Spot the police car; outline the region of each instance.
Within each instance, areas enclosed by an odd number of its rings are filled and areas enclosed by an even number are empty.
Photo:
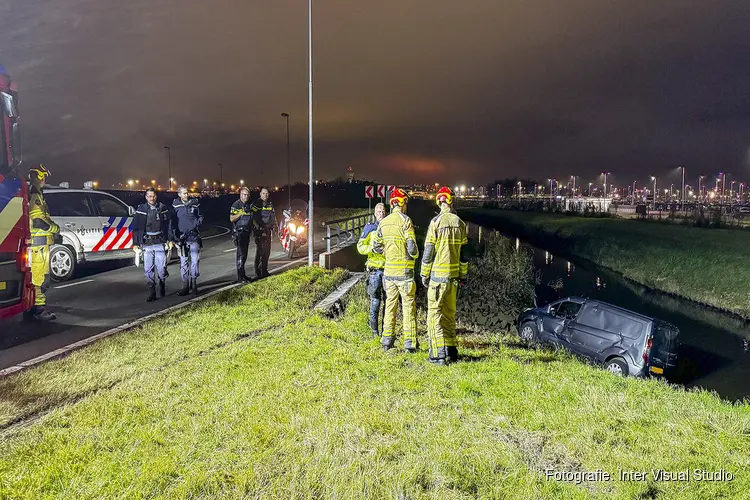
[[[59,225],[62,242],[51,247],[50,252],[50,274],[52,279],[59,282],[70,279],[78,265],[85,262],[95,262],[134,258],[132,225],[135,209],[118,198],[108,193],[91,189],[68,189],[64,183],[59,186],[48,186],[44,188],[44,197],[49,209],[52,220]]]

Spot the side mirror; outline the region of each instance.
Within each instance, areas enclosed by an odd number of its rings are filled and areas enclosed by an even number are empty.
[[[128,206],[128,212],[129,216],[134,216],[136,211],[135,210],[132,206]]]

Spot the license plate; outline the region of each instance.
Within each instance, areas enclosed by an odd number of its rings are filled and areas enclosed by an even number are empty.
[[[7,288],[7,283],[4,281],[0,281],[0,291],[5,291]]]
[[[663,368],[651,366],[650,369],[651,372],[657,374],[663,374]]]

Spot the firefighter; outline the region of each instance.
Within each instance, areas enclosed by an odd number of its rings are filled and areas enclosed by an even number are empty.
[[[168,207],[157,201],[157,196],[154,188],[148,188],[145,193],[146,202],[138,206],[133,223],[133,230],[134,250],[143,252],[144,271],[149,291],[146,302],[156,301],[156,279],[158,276],[159,286],[159,294],[162,298],[166,295],[167,261],[167,252],[172,246],[169,236],[171,232],[172,217]]]
[[[421,268],[421,281],[427,289],[428,307],[427,324],[429,344],[429,362],[442,365],[457,361],[458,355],[456,336],[456,304],[458,287],[464,285],[467,277],[468,265],[465,255],[465,249],[468,242],[466,225],[452,210],[454,195],[449,187],[441,187],[436,196],[436,201],[440,209],[440,214],[433,218],[428,228]]]
[[[41,321],[53,321],[57,316],[46,308],[46,292],[49,288],[50,278],[50,246],[59,236],[60,227],[51,220],[48,208],[44,198],[42,190],[46,183],[46,178],[52,174],[43,164],[30,168],[28,175],[31,186],[29,204],[29,212],[31,232],[30,260],[32,275],[32,281],[35,288],[35,304],[26,316]]]
[[[233,203],[230,209],[230,221],[233,225],[233,241],[236,247],[236,260],[237,282],[242,283],[247,283],[253,281],[246,275],[245,268],[252,225],[252,210],[249,202],[250,190],[246,187],[241,187],[239,199]]]
[[[199,270],[200,252],[202,245],[199,229],[203,222],[203,217],[198,199],[189,197],[188,189],[182,185],[178,190],[178,197],[173,202],[173,211],[175,219],[172,226],[174,230],[173,239],[177,244],[180,251],[180,268],[183,287],[176,295],[184,296],[190,293],[198,294],[197,279],[200,275]]]
[[[390,203],[393,211],[380,222],[373,243],[373,251],[384,255],[384,285],[386,296],[385,314],[381,344],[386,351],[394,346],[394,326],[398,310],[399,296],[402,304],[404,347],[407,352],[413,353],[417,351],[416,326],[416,284],[414,280],[414,272],[415,260],[419,257],[412,221],[406,214],[407,195],[402,189],[396,188],[391,192]]]
[[[373,252],[373,240],[380,223],[385,216],[385,205],[379,202],[375,207],[374,214],[377,221],[366,224],[357,245],[357,249],[360,254],[368,256],[365,267],[368,274],[367,287],[367,292],[370,299],[370,317],[369,322],[373,338],[379,337],[380,333],[378,325],[380,314],[382,301],[384,297],[383,272],[385,261],[384,255]]]
[[[256,246],[255,261],[255,269],[256,279],[266,277],[270,275],[268,271],[268,263],[271,247],[271,239],[272,233],[276,228],[276,218],[273,205],[269,198],[270,194],[267,188],[263,188],[260,193],[260,198],[255,201],[252,206],[253,220],[253,227]]]

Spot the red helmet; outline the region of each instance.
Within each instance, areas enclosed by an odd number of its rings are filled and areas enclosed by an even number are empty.
[[[444,202],[450,205],[454,204],[453,203],[454,192],[447,186],[443,186],[438,190],[436,197],[436,202],[438,206],[439,206]]]
[[[406,202],[408,197],[405,191],[399,188],[396,188],[391,191],[390,198],[390,202],[389,200],[391,206],[397,205],[403,207]]]

